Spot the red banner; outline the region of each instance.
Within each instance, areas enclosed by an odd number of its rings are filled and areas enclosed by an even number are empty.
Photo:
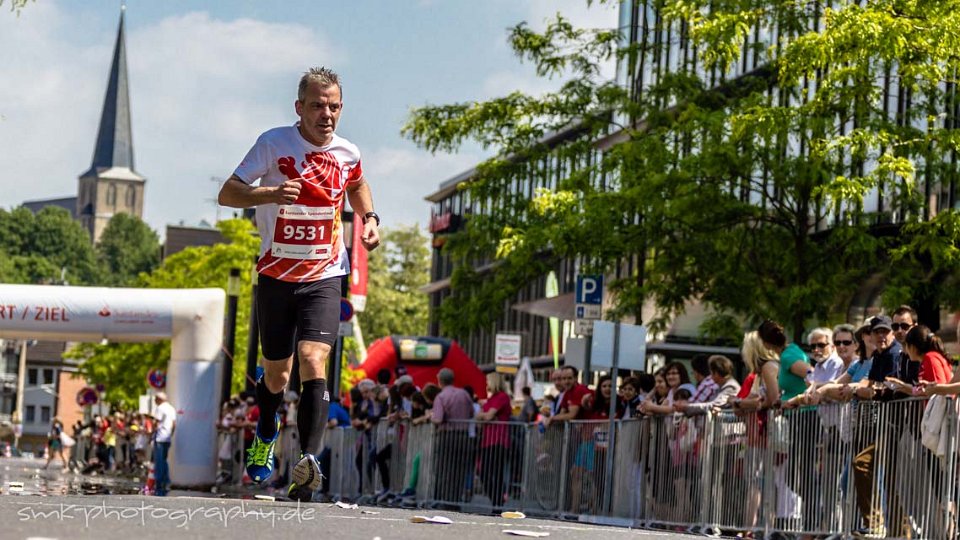
[[[360,312],[364,311],[367,293],[367,250],[362,246],[363,219],[359,214],[354,214],[352,249],[350,265],[351,267],[351,275],[349,293],[349,298],[356,312]]]

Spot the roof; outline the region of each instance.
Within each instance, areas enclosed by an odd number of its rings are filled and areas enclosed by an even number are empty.
[[[125,48],[124,15],[122,10],[118,30],[110,72],[91,167],[82,176],[92,176],[103,170],[120,168],[134,171],[134,163],[128,76]]]

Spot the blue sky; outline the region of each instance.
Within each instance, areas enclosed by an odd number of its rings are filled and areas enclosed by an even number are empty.
[[[454,155],[429,155],[400,136],[400,129],[413,106],[487,99],[519,89],[538,94],[554,85],[536,78],[531,67],[515,58],[506,41],[507,29],[523,20],[538,28],[558,10],[582,26],[614,27],[617,19],[616,5],[587,8],[585,0],[462,0],[234,1],[128,0],[126,19],[136,169],[148,178],[144,219],[162,235],[166,223],[213,221],[218,214],[213,200],[218,188],[212,177],[227,178],[261,131],[296,121],[293,104],[298,77],[311,65],[325,65],[339,71],[344,81],[344,111],[338,133],[359,145],[378,210],[387,226],[398,223],[427,225],[430,207],[422,200],[444,180],[474,165],[484,154],[471,146]],[[33,199],[75,195],[77,176],[89,167],[119,15],[119,1],[39,1],[29,5],[17,16],[0,7],[0,50],[8,51],[0,65],[0,207],[8,208]]]

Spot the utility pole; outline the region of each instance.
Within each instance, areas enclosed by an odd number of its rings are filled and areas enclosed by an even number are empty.
[[[230,268],[227,286],[228,309],[225,323],[224,344],[226,351],[226,356],[223,367],[221,394],[221,404],[226,402],[230,399],[232,382],[235,350],[238,301],[240,290],[240,268]]]
[[[257,314],[256,310],[258,281],[258,274],[256,267],[258,256],[254,255],[254,267],[251,273],[251,299],[250,323],[249,326],[246,371],[246,382],[245,389],[250,395],[254,394],[256,381],[255,378],[258,356],[259,342],[259,331]]]
[[[214,225],[220,221],[221,213],[221,207],[219,204],[217,195],[215,197],[205,199],[209,202],[214,205],[215,209],[215,220]],[[222,177],[213,176],[208,179],[217,185],[217,194],[225,181]]]

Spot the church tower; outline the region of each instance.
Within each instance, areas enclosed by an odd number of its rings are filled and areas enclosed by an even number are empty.
[[[128,77],[125,49],[124,13],[121,9],[119,26],[92,163],[89,169],[79,177],[77,204],[77,215],[83,225],[89,232],[94,242],[98,242],[104,228],[114,214],[125,213],[141,217],[143,212],[145,178],[139,175],[134,169],[134,164]]]

